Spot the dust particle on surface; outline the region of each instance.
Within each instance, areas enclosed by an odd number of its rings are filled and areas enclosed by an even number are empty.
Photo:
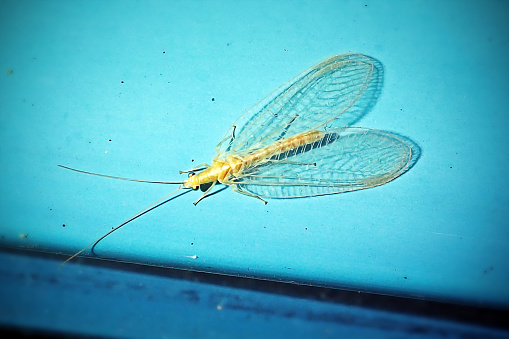
[[[6,75],[12,75],[13,74],[13,70],[12,69],[8,69],[7,71],[6,69]]]

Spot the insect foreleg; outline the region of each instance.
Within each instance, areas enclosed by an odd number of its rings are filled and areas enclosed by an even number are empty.
[[[198,165],[193,168],[192,169],[183,171],[179,171],[179,174],[187,173],[197,171],[201,171],[205,169],[211,167],[207,164],[206,163]]]
[[[201,196],[198,200],[193,203],[196,206],[198,202],[199,202],[206,197],[213,187],[216,185],[217,181],[214,181],[208,188]]]

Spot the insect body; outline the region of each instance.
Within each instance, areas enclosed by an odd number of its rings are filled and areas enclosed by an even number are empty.
[[[382,87],[383,75],[382,65],[375,59],[361,54],[343,54],[331,57],[317,64],[286,83],[243,115],[231,128],[216,148],[217,154],[210,166],[205,164],[188,171],[190,176],[182,182],[153,181],[121,178],[91,173],[61,166],[79,172],[119,179],[148,182],[181,184],[178,190],[201,188],[204,192],[195,204],[208,195],[217,183],[230,186],[234,191],[262,200],[266,198],[296,198],[338,193],[374,187],[390,181],[402,174],[408,167],[412,158],[412,148],[400,137],[391,133],[367,128],[349,127],[363,117],[375,104]],[[153,208],[152,204],[90,245],[95,244],[107,235]]]
[[[250,173],[253,169],[266,164],[282,154],[298,148],[318,141],[324,137],[325,133],[318,131],[310,131],[277,141],[272,144],[259,149],[243,156],[232,154],[226,154],[226,158],[222,160],[217,156],[213,161],[213,165],[197,175],[191,176],[184,182],[183,186],[194,188],[203,184],[219,182],[223,184],[229,185],[235,190],[241,193],[258,197],[243,190],[236,183],[239,178],[245,177],[245,173]]]

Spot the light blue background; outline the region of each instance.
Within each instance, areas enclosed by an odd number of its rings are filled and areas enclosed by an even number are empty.
[[[178,172],[213,159],[214,147],[237,117],[278,86],[315,63],[335,54],[357,52],[376,57],[385,66],[385,84],[378,104],[358,125],[393,131],[412,138],[422,149],[422,157],[413,169],[396,180],[378,188],[318,198],[269,201],[268,206],[227,190],[193,206],[198,195],[187,194],[153,211],[106,238],[94,249],[99,256],[118,260],[353,289],[487,306],[509,307],[508,148],[509,75],[507,5],[503,2],[452,1],[420,2],[352,2],[319,1],[198,2],[4,1],[0,6],[0,129],[1,245],[50,252],[72,254],[147,205],[171,191],[173,187],[119,181],[78,174],[56,167],[61,164],[89,171],[140,179],[183,180]]]

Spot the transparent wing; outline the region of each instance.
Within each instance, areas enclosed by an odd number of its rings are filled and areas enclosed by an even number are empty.
[[[359,54],[344,54],[331,57],[317,64],[286,83],[248,111],[235,123],[235,138],[231,140],[232,133],[231,128],[217,148],[219,157],[227,151],[240,156],[270,144],[284,137],[323,127],[327,124],[337,127],[345,127],[354,123],[370,110],[377,100],[382,86],[383,72],[382,65],[375,59]]]
[[[387,132],[363,128],[346,128],[327,131],[323,139],[287,152],[274,157],[268,162],[258,167],[254,166],[240,176],[231,180],[232,189],[238,192],[250,195],[254,195],[264,198],[287,198],[304,197],[345,192],[363,189],[381,185],[390,181],[402,174],[407,169],[412,157],[412,149],[402,138]]]

